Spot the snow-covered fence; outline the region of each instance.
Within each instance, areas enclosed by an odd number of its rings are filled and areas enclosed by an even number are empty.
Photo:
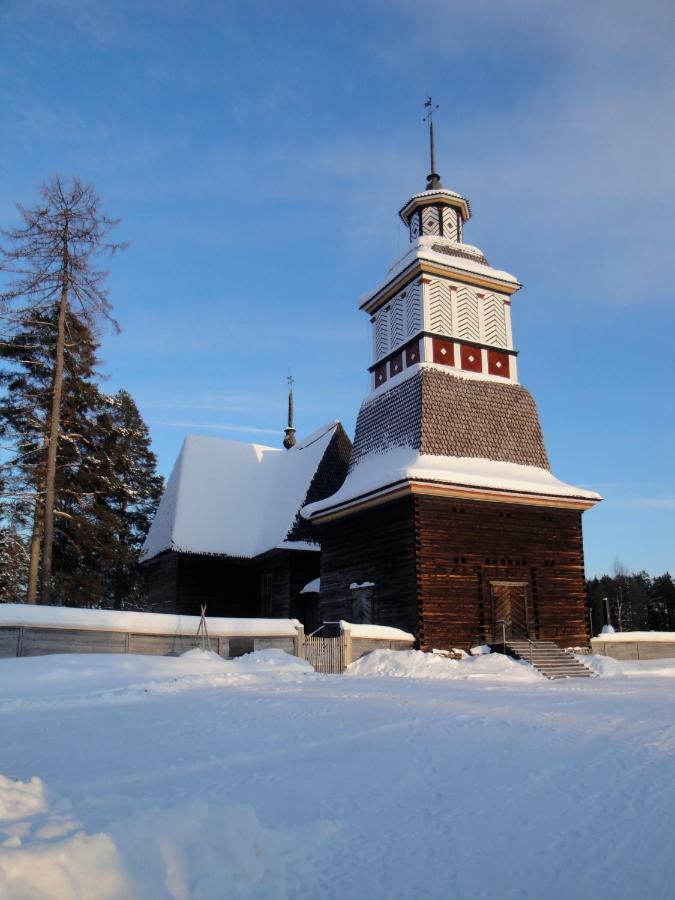
[[[196,616],[180,616],[167,614],[36,606],[17,604],[0,604],[0,657],[33,656],[57,653],[133,653],[149,655],[177,654],[203,644],[203,638],[198,633],[200,618]],[[234,657],[259,649],[278,648],[297,656],[302,655],[303,627],[297,620],[218,618],[207,618],[210,649],[224,657]]]
[[[349,663],[353,662],[373,650],[380,649],[409,650],[413,648],[415,641],[414,635],[397,628],[387,626],[360,624],[340,622],[342,633],[347,632],[349,639]]]
[[[192,648],[204,645],[204,639],[198,632],[201,617],[163,614],[0,603],[0,657],[33,656],[61,653],[126,653],[150,655],[179,654]],[[340,673],[352,662],[375,649],[410,649],[414,644],[414,636],[397,628],[341,622],[339,638],[305,637],[303,625],[295,619],[214,618],[207,618],[209,647],[224,658],[236,657],[255,650],[276,648],[309,661],[320,672]]]
[[[319,633],[305,636],[303,643],[303,654],[305,659],[313,665],[316,671],[326,674],[341,674],[348,665],[375,649],[411,649],[415,641],[413,635],[396,628],[385,626],[352,624],[344,621],[339,621],[339,635],[333,637],[323,636]],[[334,626],[338,623],[326,623]]]
[[[675,632],[622,632],[618,633],[604,633],[591,639],[592,653],[611,657],[622,660],[645,660],[667,658],[675,658]]]

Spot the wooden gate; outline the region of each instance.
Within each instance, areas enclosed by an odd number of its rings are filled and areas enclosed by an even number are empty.
[[[493,606],[493,641],[501,642],[505,631],[507,640],[517,638],[529,637],[530,615],[529,617],[527,583],[521,582],[492,581],[491,585]]]
[[[324,637],[313,635],[307,635],[304,640],[304,657],[314,668],[318,672],[325,674],[340,674],[344,672],[345,666],[345,643],[342,635],[334,637]]]

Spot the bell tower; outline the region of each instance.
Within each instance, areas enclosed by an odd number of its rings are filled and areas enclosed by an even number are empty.
[[[463,647],[491,641],[506,604],[518,605],[518,620],[527,637],[558,641],[567,645],[587,641],[581,514],[601,499],[594,492],[563,483],[552,475],[534,399],[518,380],[517,355],[512,336],[511,302],[521,285],[509,272],[492,267],[480,249],[464,242],[464,226],[472,215],[467,198],[444,187],[436,170],[431,98],[427,99],[431,168],[424,191],[411,196],[398,213],[410,233],[410,245],[390,268],[382,284],[360,301],[372,329],[371,390],[361,403],[347,479],[336,494],[306,507],[303,514],[320,527],[322,548],[321,605],[325,619],[349,618],[349,583],[374,583],[374,622],[415,632],[420,647]]]
[[[366,297],[360,307],[370,315],[372,335],[371,385],[375,390],[417,364],[432,364],[449,370],[517,383],[517,354],[513,344],[511,324],[511,296],[522,287],[513,275],[491,267],[481,250],[464,242],[464,226],[471,216],[469,201],[460,194],[442,187],[440,176],[435,172],[433,124],[430,120],[431,173],[427,177],[427,189],[412,196],[398,212],[409,231],[411,245],[389,270],[389,277],[381,287]],[[433,110],[430,98],[426,105],[430,107],[429,119]]]

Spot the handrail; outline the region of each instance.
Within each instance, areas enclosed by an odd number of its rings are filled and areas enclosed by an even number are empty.
[[[523,635],[519,640],[524,640],[528,642],[529,646],[529,661],[532,666],[533,664],[533,651],[536,646],[535,642],[527,635]],[[495,620],[495,624],[502,626],[504,650],[506,648],[506,624],[505,620]],[[513,630],[513,623],[511,623],[511,627]]]

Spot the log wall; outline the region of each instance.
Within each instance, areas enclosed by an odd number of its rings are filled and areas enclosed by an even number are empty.
[[[554,641],[562,646],[587,644],[589,639],[585,594],[581,515],[577,511],[475,501],[453,501],[447,498],[416,495],[414,503],[417,558],[417,586],[419,602],[419,641],[424,649],[457,647],[465,649],[478,641],[490,640],[493,634],[491,581],[510,581],[526,584],[529,599],[530,637]]]
[[[327,523],[319,527],[321,546],[321,581],[320,610],[324,621],[352,620],[352,597],[348,586],[352,583],[374,582],[376,586],[374,600],[374,621],[378,624],[393,626],[415,634],[417,624],[416,569],[413,502],[410,496]]]
[[[414,495],[320,525],[322,550],[320,608],[323,621],[352,620],[351,582],[375,582],[374,623],[394,626],[415,634],[422,650],[464,648],[493,640],[492,582],[515,582],[526,587],[530,637],[554,641],[563,647],[589,644],[585,589],[581,517],[579,511],[477,501],[454,501],[450,498]]]
[[[272,574],[271,618],[302,618],[299,592],[303,586],[319,576],[320,568],[319,552],[308,550],[273,550],[252,560],[235,560],[217,556],[165,553],[144,564],[149,586],[149,608],[155,612],[191,615],[199,615],[201,605],[206,605],[208,616],[239,617],[259,617],[262,610],[261,580],[264,574]]]

